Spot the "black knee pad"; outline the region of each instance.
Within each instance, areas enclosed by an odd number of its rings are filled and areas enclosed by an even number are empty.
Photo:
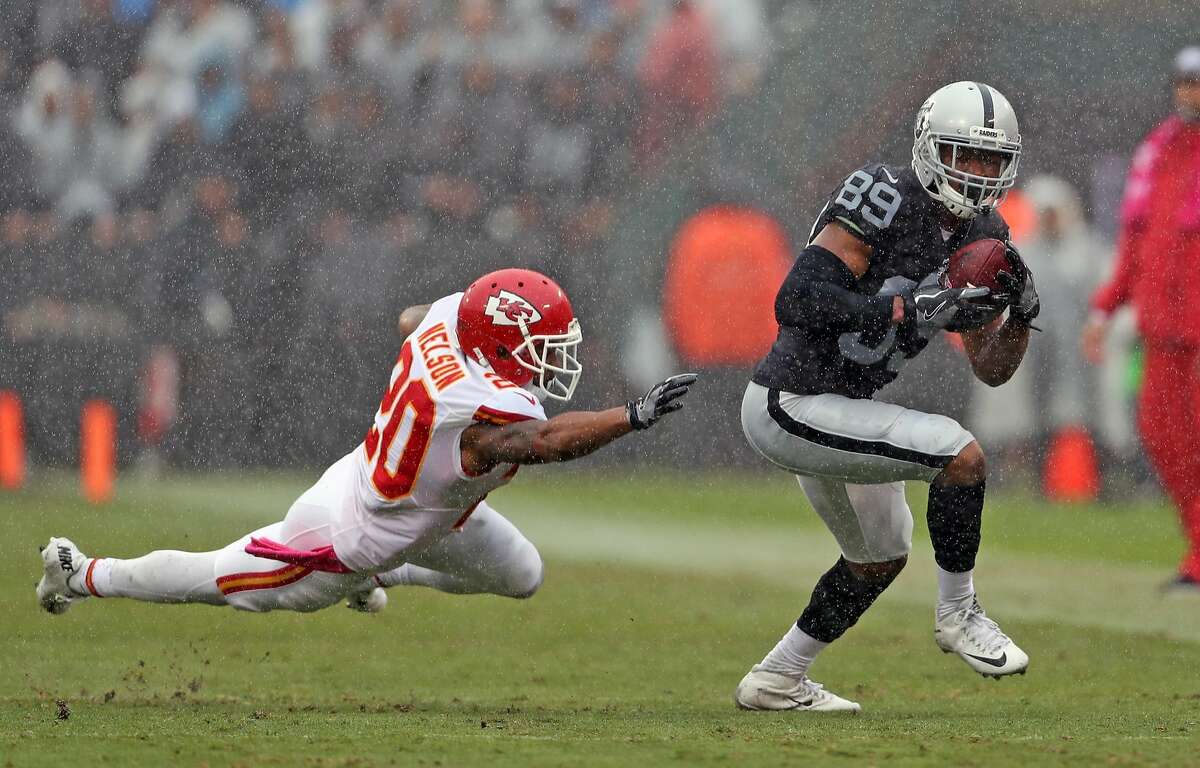
[[[898,575],[900,568],[870,580],[861,579],[853,573],[844,558],[839,557],[837,563],[821,577],[813,591],[810,602],[797,622],[798,627],[813,638],[825,642],[832,642],[854,625],[861,616]]]
[[[949,572],[960,573],[973,569],[981,538],[981,527],[986,481],[970,486],[930,486],[927,516],[928,527],[936,561],[940,567]]]

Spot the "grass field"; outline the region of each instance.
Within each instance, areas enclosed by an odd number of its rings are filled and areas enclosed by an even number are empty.
[[[58,619],[39,613],[31,591],[40,567],[35,547],[53,533],[70,535],[90,554],[131,555],[160,546],[208,550],[279,516],[311,477],[209,477],[121,487],[118,502],[97,509],[82,504],[64,478],[40,478],[29,492],[0,496],[0,605],[5,639],[0,671],[0,766],[139,765],[225,766],[846,765],[1200,765],[1200,599],[1159,597],[1155,585],[1170,574],[1180,546],[1171,511],[1164,506],[1060,507],[1011,496],[989,502],[977,579],[984,605],[1032,656],[1029,675],[989,682],[937,650],[932,640],[933,569],[921,522],[910,567],[856,628],[818,660],[812,676],[864,705],[862,716],[836,718],[739,712],[731,704],[732,688],[799,614],[814,579],[837,556],[831,540],[787,477],[655,477],[635,484],[616,477],[533,470],[492,500],[540,546],[547,563],[547,583],[530,602],[394,589],[386,612],[367,617],[337,607],[314,615],[250,615],[201,606],[156,606],[118,600],[83,603]]]

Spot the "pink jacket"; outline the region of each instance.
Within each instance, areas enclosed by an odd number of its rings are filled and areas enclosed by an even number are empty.
[[[1173,116],[1155,128],[1135,153],[1127,183],[1121,210],[1121,232],[1114,275],[1092,298],[1093,307],[1107,313],[1126,303],[1132,303],[1138,314],[1139,329],[1146,341],[1171,344],[1200,345],[1200,123],[1190,123]]]

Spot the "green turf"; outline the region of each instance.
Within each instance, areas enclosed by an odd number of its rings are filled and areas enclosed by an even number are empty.
[[[657,519],[684,523],[707,522],[761,526],[794,526],[814,531],[825,530],[803,498],[794,479],[783,473],[740,475],[720,473],[701,476],[655,475],[632,483],[593,473],[563,472],[558,468],[526,469],[521,480],[503,491],[505,500],[515,504],[547,502],[548,494],[557,490],[573,510],[628,519],[642,518],[648,511]],[[1089,504],[1049,504],[1030,495],[1005,495],[988,502],[989,539],[1008,550],[1061,558],[1098,559],[1126,563],[1171,565],[1178,560],[1181,545],[1175,513],[1162,503],[1147,501],[1117,505]],[[909,501],[916,515],[924,515],[926,484],[909,483]],[[915,536],[927,540],[923,527],[918,526]],[[535,483],[525,480],[536,475]]]
[[[835,550],[787,478],[646,478],[644,483],[572,473],[529,472],[494,499],[540,545],[547,560],[547,583],[532,601],[447,596],[424,590],[392,590],[389,609],[376,617],[337,608],[313,615],[250,615],[201,606],[153,606],[118,600],[84,603],[58,619],[38,613],[30,589],[37,576],[36,544],[52,533],[68,533],[89,550],[121,556],[160,546],[209,549],[278,516],[308,477],[198,478],[150,486],[124,485],[117,503],[97,509],[79,503],[70,484],[52,477],[25,494],[0,496],[0,614],[5,617],[5,653],[0,669],[0,765],[276,765],[280,766],[781,765],[1200,765],[1200,600],[1165,601],[1153,592],[1154,581],[1167,575],[1179,548],[1169,510],[1161,506],[1058,508],[1019,498],[1001,499],[990,507],[979,582],[986,604],[1033,657],[1029,676],[988,682],[936,650],[931,638],[931,571],[926,544],[918,543],[912,566],[850,634],[821,657],[813,676],[867,708],[857,719],[738,713],[730,703],[731,688],[792,620]],[[58,699],[71,711],[60,721]]]

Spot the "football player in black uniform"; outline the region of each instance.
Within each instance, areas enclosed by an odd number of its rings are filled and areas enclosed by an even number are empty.
[[[912,516],[904,497],[903,480],[930,481],[928,523],[940,580],[934,638],[943,651],[956,653],[978,673],[997,677],[1026,671],[1028,656],[979,608],[971,575],[979,544],[986,475],[984,455],[974,437],[954,420],[870,399],[940,330],[959,330],[975,376],[994,387],[1008,380],[1021,362],[1039,303],[1033,281],[1015,249],[1008,248],[1009,270],[1000,274],[1005,290],[993,295],[985,288],[944,288],[941,274],[954,250],[980,238],[1008,239],[1008,228],[994,209],[1015,180],[1021,148],[1017,119],[1005,96],[979,82],[957,82],[939,89],[922,106],[917,117],[911,167],[871,164],[851,173],[830,197],[778,295],[775,309],[780,328],[776,343],[754,373],[743,400],[742,421],[749,443],[769,461],[797,475],[802,489],[837,540],[843,556],[819,580],[802,615],[772,651],[743,678],[734,696],[739,707],[765,710],[858,711],[861,707],[812,683],[806,672],[816,655],[856,622],[903,568],[911,545]]]

